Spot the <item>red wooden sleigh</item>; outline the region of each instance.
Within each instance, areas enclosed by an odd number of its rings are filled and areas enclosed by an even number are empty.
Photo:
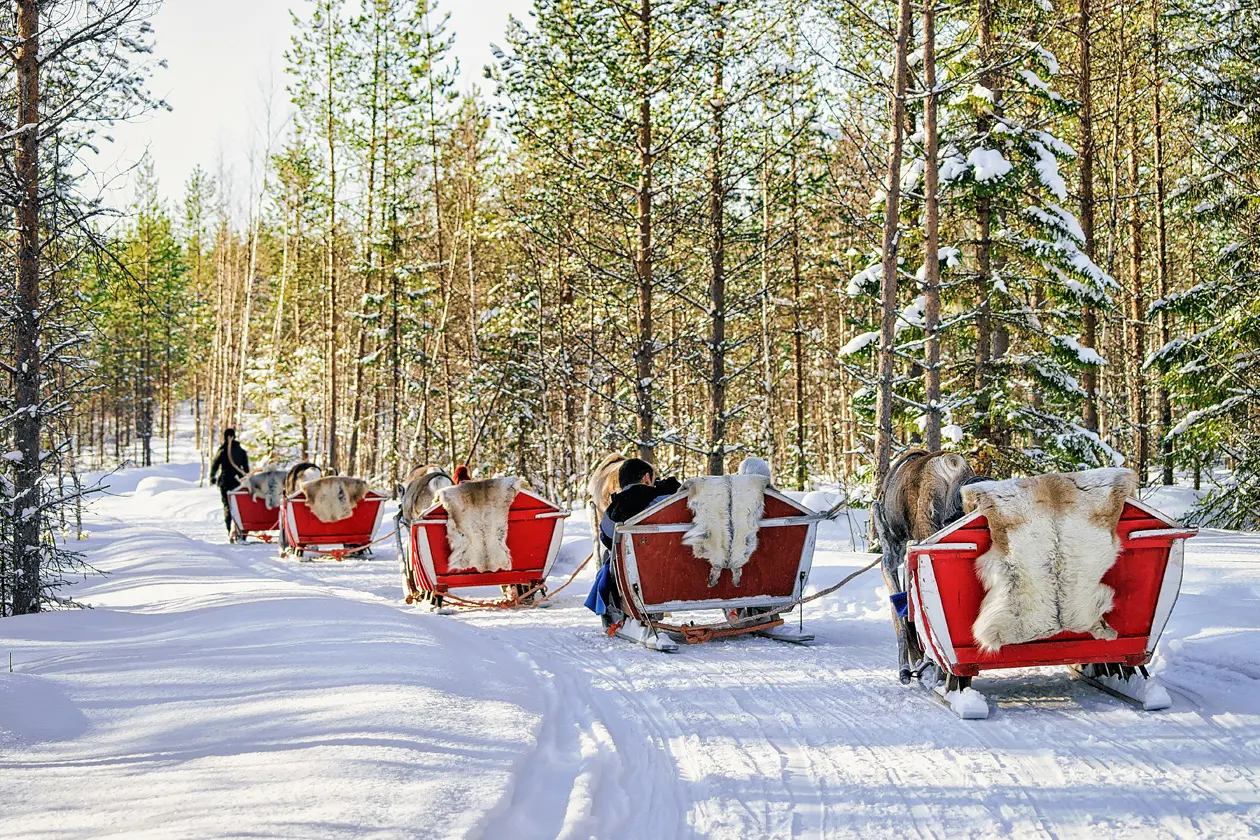
[[[318,519],[308,506],[304,492],[294,493],[282,502],[280,513],[282,529],[281,550],[302,557],[308,552],[329,555],[340,561],[346,556],[367,551],[383,516],[385,497],[373,491],[356,504],[352,515],[338,522],[327,523]]]
[[[409,527],[405,561],[422,600],[440,608],[452,589],[497,586],[527,600],[540,593],[559,552],[563,536],[564,520],[571,514],[553,503],[526,489],[520,489],[509,510],[507,544],[511,560],[511,569],[486,572],[469,569],[451,569],[449,565],[450,547],[447,536],[447,510],[439,503],[429,508]],[[408,591],[407,602],[411,603],[413,595]],[[452,596],[452,603],[465,600]]]
[[[765,493],[763,517],[760,523],[757,548],[743,568],[741,584],[735,587],[729,573],[723,572],[716,586],[709,588],[710,564],[700,559],[681,540],[693,521],[685,490],[668,497],[616,527],[614,570],[625,618],[614,626],[616,634],[656,650],[675,651],[679,641],[690,643],[749,632],[784,641],[809,642],[814,637],[785,628],[780,614],[802,596],[811,568],[818,523],[823,517],[770,487]],[[724,625],[670,625],[662,623],[662,614],[708,609],[721,610],[724,617],[737,619]]]
[[[232,542],[245,543],[249,535],[255,535],[264,542],[271,543],[280,529],[280,508],[268,508],[262,499],[255,499],[246,486],[228,492],[229,509],[233,522]]]
[[[1198,533],[1133,499],[1127,502],[1117,529],[1122,542],[1119,557],[1102,580],[1115,591],[1115,606],[1105,619],[1118,634],[1115,640],[1096,639],[1088,634],[1065,632],[1044,640],[1006,646],[988,655],[978,648],[971,631],[986,593],[975,569],[975,561],[992,545],[986,518],[976,511],[907,550],[909,619],[916,631],[928,658],[946,674],[945,683],[934,688],[963,718],[987,718],[988,701],[969,687],[971,678],[986,670],[1042,666],[1068,666],[1090,683],[1150,711],[1171,705],[1166,691],[1147,676],[1144,666],[1150,661],[1178,595],[1183,573],[1184,540]]]

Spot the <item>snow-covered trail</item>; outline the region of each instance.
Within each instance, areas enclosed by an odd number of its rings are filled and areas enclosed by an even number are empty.
[[[1186,584],[1155,667],[1176,702],[1168,712],[1141,713],[1056,671],[1031,671],[977,681],[998,707],[988,721],[965,722],[896,682],[886,604],[874,571],[806,610],[805,625],[819,637],[811,648],[753,639],[726,640],[664,656],[604,636],[582,605],[589,569],[547,609],[436,616],[403,604],[394,548],[383,544],[372,561],[300,563],[277,557],[272,546],[225,546],[216,491],[195,487],[186,468],[156,469],[138,493],[102,501],[93,521],[92,560],[112,574],[79,587],[98,610],[0,622],[0,650],[14,650],[17,674],[0,682],[0,801],[21,820],[0,819],[0,835],[54,809],[45,836],[99,836],[103,834],[332,836],[349,835],[518,838],[1003,837],[1234,837],[1260,835],[1260,535],[1208,533],[1189,544]],[[849,550],[847,529],[834,525],[821,542],[811,585],[823,587],[867,562]],[[3,693],[47,706],[61,723],[42,733],[38,721],[6,722]],[[587,553],[588,527],[574,516],[555,578],[562,581]]]

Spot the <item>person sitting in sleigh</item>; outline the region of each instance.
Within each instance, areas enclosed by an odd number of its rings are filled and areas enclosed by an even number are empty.
[[[635,457],[623,462],[618,473],[618,482],[621,489],[612,495],[611,501],[599,527],[599,537],[604,549],[599,560],[599,568],[591,591],[585,603],[586,607],[602,617],[606,627],[613,623],[609,610],[617,608],[617,595],[609,562],[616,524],[624,522],[648,509],[658,500],[679,492],[682,483],[676,478],[670,477],[655,481],[655,468],[647,461]]]
[[[655,481],[655,471],[653,466],[645,460],[633,458],[624,461],[618,472],[619,492],[613,494],[610,503],[600,524],[600,538],[605,548],[612,549],[615,525],[626,521],[647,509],[660,498],[675,494],[682,488],[679,479],[670,477]]]

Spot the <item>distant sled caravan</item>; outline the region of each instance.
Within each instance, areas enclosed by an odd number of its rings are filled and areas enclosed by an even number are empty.
[[[805,642],[814,638],[784,626],[782,615],[802,597],[812,564],[817,524],[823,517],[772,488],[760,475],[693,478],[684,483],[684,488],[616,527],[612,561],[619,615],[614,617],[608,633],[639,642],[654,650],[675,651],[680,643],[698,643],[716,638],[753,633],[784,641]],[[707,624],[670,624],[664,615],[696,610],[720,610],[722,620]]]
[[[546,596],[545,583],[562,543],[564,520],[570,513],[523,486],[518,477],[464,482],[439,488],[430,507],[418,512],[404,510],[397,527],[403,546],[403,569],[407,603],[420,602],[434,606],[483,606],[487,602],[452,594],[452,590],[480,587],[499,587],[506,600],[491,603],[496,606],[512,606],[537,602]]]
[[[971,687],[971,680],[982,671],[1037,666],[1067,666],[1087,682],[1149,711],[1170,706],[1168,694],[1145,671],[1176,601],[1182,579],[1184,541],[1196,533],[1127,495],[1133,487],[1128,470],[1092,470],[1088,472],[973,484],[963,491],[969,514],[907,550],[905,568],[908,590],[907,618],[925,648],[927,668],[940,671],[922,680],[956,713],[967,719],[988,717],[988,701]]]
[[[292,491],[287,494],[281,506],[281,551],[302,558],[309,554],[330,556],[341,562],[346,556],[366,556],[369,552],[384,511],[385,496],[372,490],[362,479],[339,476],[327,476],[297,484],[290,481]]]

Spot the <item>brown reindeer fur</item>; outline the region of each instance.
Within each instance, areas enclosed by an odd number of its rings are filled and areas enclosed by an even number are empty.
[[[341,521],[350,517],[358,503],[368,494],[370,488],[367,482],[361,479],[343,476],[328,476],[303,483],[302,488],[306,498],[306,504],[320,522],[331,523]]]
[[[277,469],[261,469],[247,474],[243,482],[254,500],[262,500],[268,510],[278,508],[284,496],[286,471]]]
[[[401,504],[403,518],[410,523],[418,520],[428,508],[432,507],[437,501],[437,495],[441,490],[454,485],[454,481],[444,468],[434,465],[427,465],[414,469],[409,473]]]
[[[1118,556],[1120,541],[1115,532],[1127,499],[1137,488],[1137,475],[1131,470],[1110,468],[972,484],[962,489],[964,507],[985,515],[992,542],[990,549],[976,560],[976,569],[987,592],[972,631],[981,649],[989,653],[1006,645],[1046,638],[1064,630],[1089,634],[1109,640],[1117,636],[1104,618],[1113,606],[1114,591],[1101,581]]]
[[[309,462],[301,462],[288,469],[284,484],[284,491],[286,496],[291,496],[297,493],[303,482],[309,480],[309,473],[313,471],[322,475],[323,471],[316,464]]]
[[[902,518],[909,539],[919,541],[925,539],[962,513],[950,497],[956,495],[963,482],[975,475],[962,455],[947,452],[928,453],[923,450],[913,450],[903,455],[891,469],[882,506],[892,522],[897,518]]]
[[[904,583],[901,579],[901,567],[909,540],[921,541],[962,515],[961,487],[974,478],[974,472],[965,459],[953,453],[912,450],[904,454],[891,466],[872,511],[874,524],[883,552],[883,574],[890,593],[904,593]],[[922,654],[916,638],[903,618],[894,612],[894,625],[898,643],[899,677],[904,684],[911,679],[911,663],[918,661]]]

